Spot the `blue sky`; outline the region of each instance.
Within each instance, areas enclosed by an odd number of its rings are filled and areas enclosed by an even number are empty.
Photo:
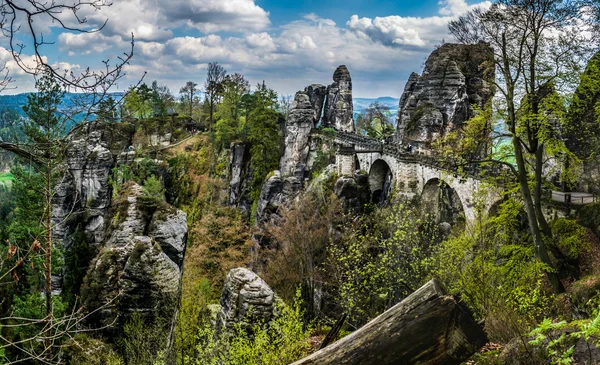
[[[410,72],[421,72],[424,60],[441,40],[453,41],[447,30],[447,23],[475,6],[489,7],[489,1],[445,0],[400,1],[322,0],[288,1],[279,0],[114,0],[113,6],[97,11],[84,8],[79,11],[88,19],[88,27],[98,26],[108,19],[108,24],[100,33],[80,34],[63,31],[47,19],[37,20],[37,27],[53,44],[43,48],[43,54],[60,68],[77,71],[85,67],[98,68],[104,59],[113,59],[128,48],[130,33],[134,33],[136,40],[134,57],[127,69],[127,77],[120,81],[115,91],[126,89],[146,72],[145,82],[157,80],[176,93],[188,79],[203,85],[207,63],[217,61],[230,72],[241,72],[254,84],[263,80],[281,94],[291,94],[313,83],[329,84],[334,70],[339,64],[347,64],[353,78],[354,95],[358,97],[400,96]],[[0,42],[0,60],[5,61],[15,80],[13,93],[32,91],[32,79],[21,72],[11,60],[5,44]]]

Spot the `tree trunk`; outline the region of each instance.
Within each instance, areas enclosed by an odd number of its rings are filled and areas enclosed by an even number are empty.
[[[375,364],[379,365],[440,364],[460,364],[481,348],[487,341],[486,334],[473,318],[469,310],[454,297],[447,295],[442,285],[435,278],[405,299],[355,332],[339,341],[291,365],[317,364],[322,365],[358,365]]]
[[[47,164],[45,201],[46,207],[45,233],[46,235],[45,260],[45,287],[46,311],[47,328],[52,328],[53,324],[53,313],[52,290],[52,228],[51,221],[52,211],[51,200],[52,196],[51,191],[52,167],[52,158],[49,158]],[[52,359],[52,341],[49,337],[51,332],[49,332],[45,344],[48,357],[46,359]]]
[[[515,157],[518,169],[518,177],[522,197],[532,236],[536,255],[540,261],[549,267],[553,267],[552,263],[548,254],[547,248],[543,240],[542,234],[540,230],[538,221],[528,182],[527,172],[524,159],[521,143],[516,137],[513,137],[513,144],[515,151]],[[565,290],[556,273],[547,271],[546,275],[556,294],[563,293]]]

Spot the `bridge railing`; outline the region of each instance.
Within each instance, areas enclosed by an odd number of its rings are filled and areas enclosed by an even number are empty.
[[[437,156],[426,155],[408,151],[406,147],[396,143],[390,138],[380,140],[366,136],[348,132],[327,130],[326,133],[318,129],[313,129],[311,133],[333,140],[336,143],[347,146],[354,146],[356,152],[358,153],[366,151],[371,152],[377,152],[394,157],[402,162],[416,163],[434,168],[448,171],[456,176],[461,175],[466,175],[473,178],[491,177],[498,178],[502,177],[505,169],[496,165],[486,166],[484,167],[477,163],[464,164],[450,159],[444,160]],[[507,181],[499,181],[499,183],[506,183]]]

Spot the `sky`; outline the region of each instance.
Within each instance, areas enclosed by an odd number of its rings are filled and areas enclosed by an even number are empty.
[[[335,67],[345,63],[351,72],[355,97],[400,96],[410,73],[421,72],[424,62],[433,49],[443,41],[452,42],[452,36],[448,32],[448,22],[475,7],[489,7],[490,1],[454,0],[412,0],[406,1],[328,0],[114,0],[112,6],[98,9],[83,7],[78,10],[79,18],[87,21],[79,28],[96,29],[107,21],[101,31],[89,33],[66,31],[47,18],[36,18],[33,25],[49,44],[41,48],[42,55],[57,68],[77,72],[87,67],[100,68],[103,60],[113,61],[130,47],[132,33],[135,38],[134,56],[126,68],[126,77],[120,80],[114,91],[125,90],[144,76],[144,82],[150,83],[154,80],[169,87],[175,95],[188,80],[203,86],[208,62],[218,62],[230,73],[242,73],[253,85],[262,81],[282,95],[290,95],[313,83],[330,84]],[[8,50],[8,39],[0,39],[0,61],[5,63],[14,80],[6,94],[34,91],[34,80],[17,67]],[[25,46],[22,57],[26,62],[31,50],[26,33],[22,32],[16,36]],[[72,14],[62,14],[65,24],[74,24]]]

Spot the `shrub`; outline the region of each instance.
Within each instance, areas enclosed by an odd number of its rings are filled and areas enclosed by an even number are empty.
[[[434,255],[435,275],[442,280],[450,292],[459,292],[466,303],[474,312],[477,318],[485,319],[487,332],[491,340],[506,343],[513,338],[529,331],[533,325],[543,318],[549,311],[551,299],[544,290],[544,273],[548,268],[536,260],[533,243],[521,224],[522,220],[522,204],[513,200],[509,200],[500,206],[497,216],[489,219],[482,218],[473,227],[469,227],[461,234],[448,239],[438,246]]]
[[[578,220],[580,224],[586,227],[591,229],[596,235],[600,237],[600,203],[593,203],[585,206],[580,209],[578,213]]]
[[[589,251],[591,247],[591,244],[587,238],[586,229],[573,220],[562,218],[554,220],[551,225],[554,240],[551,244],[559,250],[563,255],[572,260],[577,260],[583,254]]]
[[[236,326],[234,333],[230,335],[224,334],[217,335],[209,323],[205,323],[200,329],[198,335],[199,340],[195,362],[198,365],[218,365],[224,363],[228,365],[284,365],[289,364],[307,355],[310,348],[309,338],[310,334],[310,327],[305,328],[302,317],[300,293],[298,291],[293,306],[287,306],[280,303],[279,310],[280,315],[269,324],[264,326],[256,325],[249,331],[245,331],[240,326]]]
[[[88,336],[80,333],[76,335],[64,345],[63,358],[66,364],[75,365],[123,365],[124,363],[122,359],[114,349],[109,345],[100,340]]]

